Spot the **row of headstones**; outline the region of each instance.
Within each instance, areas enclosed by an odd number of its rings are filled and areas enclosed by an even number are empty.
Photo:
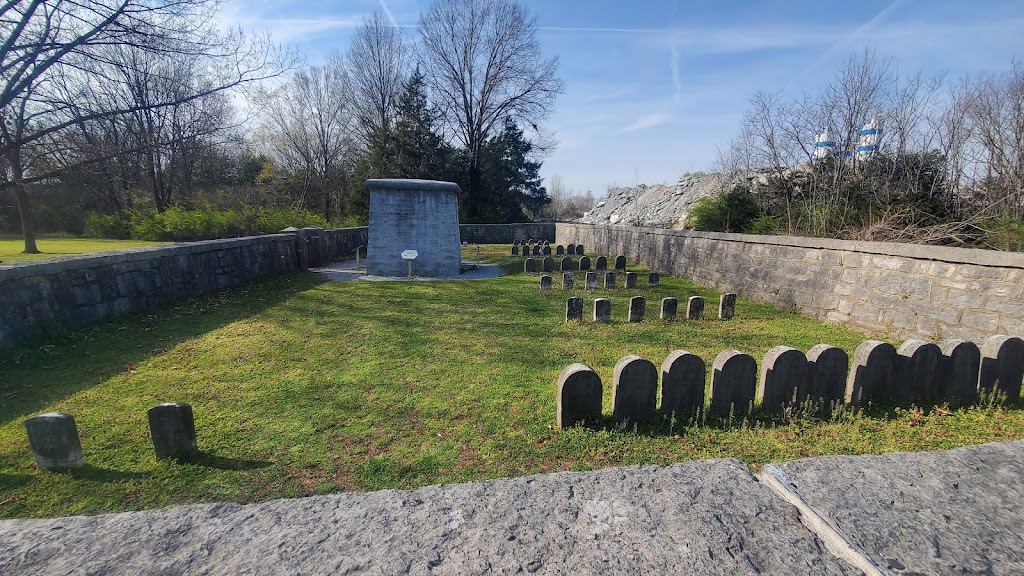
[[[567,256],[560,259],[561,270],[581,270],[586,271],[591,269],[591,261],[590,257],[586,256],[581,257],[578,262]],[[524,272],[533,273],[538,272],[538,262],[532,258],[527,258],[524,262]],[[553,271],[555,261],[551,256],[547,256],[541,262],[541,267],[544,272],[548,272]],[[599,271],[608,269],[606,257],[602,256],[596,259],[595,269]],[[626,260],[624,256],[620,256],[616,258],[615,267],[615,271],[625,271],[626,267]]]
[[[583,321],[583,299],[579,297],[573,297],[566,300],[566,312],[565,317],[566,323]],[[594,299],[593,312],[593,322],[611,322],[611,303],[609,299],[603,298]],[[628,315],[628,322],[642,322],[644,318],[646,309],[646,298],[639,296],[631,297]],[[719,318],[724,320],[731,319],[735,313],[736,294],[727,293],[720,296]],[[677,319],[678,300],[673,297],[662,298],[661,305],[660,320],[671,321]],[[688,298],[686,314],[686,319],[695,320],[703,318],[704,306],[704,298],[697,296]]]
[[[598,273],[587,271],[584,280],[584,288],[588,290],[596,290],[598,286]],[[562,289],[571,290],[575,288],[576,274],[572,271],[562,273]],[[631,289],[637,288],[639,275],[634,272],[627,272],[625,276],[624,288]],[[604,289],[615,289],[617,285],[616,278],[616,272],[604,272]],[[652,288],[660,287],[660,274],[651,272],[647,277],[647,287]],[[552,279],[550,275],[545,274],[540,277],[540,289],[552,289]]]
[[[709,410],[722,417],[745,414],[755,403],[771,413],[810,400],[824,404],[864,402],[877,399],[911,400],[956,399],[965,404],[976,402],[980,392],[1000,391],[1013,401],[1019,400],[1024,372],[1024,339],[1006,336],[992,336],[979,348],[975,343],[951,339],[938,344],[916,340],[905,341],[897,350],[891,344],[872,340],[862,343],[855,351],[852,370],[845,350],[825,344],[814,346],[807,354],[785,345],[772,348],[762,360],[758,387],[758,366],[755,358],[736,350],[725,350],[714,359]],[[620,423],[636,423],[655,415],[659,372],[653,363],[633,354],[618,360],[613,375],[613,417]],[[690,414],[705,406],[706,366],[701,358],[683,349],[672,352],[661,366],[661,412],[667,416]],[[562,428],[601,419],[602,381],[594,370],[579,362],[564,369],[557,380],[556,425]]]
[[[25,422],[31,452],[38,467],[45,470],[60,471],[80,468],[86,464],[76,423],[73,416],[65,413],[52,412],[29,417]],[[197,453],[197,441],[192,407],[182,403],[164,403],[149,409],[147,415],[154,451],[157,458],[187,458]]]
[[[522,245],[522,255],[527,256],[531,254],[536,255],[552,255],[552,247],[546,242],[543,244],[536,244],[531,247],[525,244]],[[578,245],[570,244],[567,248],[561,245],[557,245],[554,250],[555,255],[584,255],[584,247],[582,244]],[[521,246],[515,243],[512,247],[512,255],[516,256],[520,255]]]

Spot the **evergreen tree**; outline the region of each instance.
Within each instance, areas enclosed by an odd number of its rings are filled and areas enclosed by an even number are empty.
[[[524,133],[511,118],[506,118],[502,132],[486,142],[481,159],[481,184],[473,198],[469,198],[469,205],[462,208],[467,221],[506,223],[524,221],[540,213],[541,209],[550,201],[539,174],[541,163],[532,160],[533,144],[525,138]]]

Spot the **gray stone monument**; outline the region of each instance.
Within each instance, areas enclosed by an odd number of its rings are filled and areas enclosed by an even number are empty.
[[[564,272],[562,275],[562,286],[564,290],[574,290],[574,284],[575,276],[573,272]]]
[[[863,402],[891,395],[891,383],[894,375],[897,362],[897,351],[891,344],[874,340],[868,340],[859,345],[855,351],[852,368],[849,374],[844,398],[847,403]]]
[[[150,431],[155,454],[158,459],[169,458],[174,459],[191,457],[198,452],[196,434],[193,411],[190,405],[182,403],[163,403],[148,410],[147,414]]]
[[[531,258],[527,258],[524,262],[524,271],[527,273],[533,273],[537,272],[537,268],[535,260]]]
[[[566,306],[566,323],[573,322],[581,322],[583,315],[583,299],[578,297],[572,297],[567,299]]]
[[[596,259],[596,263],[595,268],[597,270],[607,270],[607,259],[605,256],[601,256]]]
[[[568,244],[567,249],[568,254],[570,255],[574,255],[575,253],[575,244]]]
[[[603,298],[599,298],[594,300],[593,318],[595,322],[611,322],[611,303],[609,299]]]
[[[552,272],[554,268],[554,259],[550,256],[546,256],[543,260],[542,268],[544,272]]]
[[[588,256],[584,256],[580,258],[579,265],[580,270],[586,271],[591,269],[591,260]]]
[[[978,396],[978,384],[981,362],[981,352],[977,345],[971,342],[960,340],[946,340],[938,344],[943,354],[943,361],[940,373],[940,390],[943,397],[955,399],[963,404],[970,404],[976,401]]]
[[[561,245],[557,245],[555,250],[555,254],[558,255],[563,255],[565,252],[565,248]]]
[[[651,272],[648,276],[648,287],[653,288],[660,287],[660,275],[655,272]]]
[[[565,271],[570,270],[577,270],[578,268],[575,261],[570,257],[566,257],[562,258],[560,265],[561,266],[561,270]]]
[[[640,356],[630,355],[620,359],[614,368],[613,393],[613,414],[618,424],[632,424],[645,421],[654,415],[656,411],[658,380],[658,371],[654,364]]]
[[[697,296],[693,296],[688,299],[687,314],[687,319],[694,320],[702,319],[704,308],[704,298]]]
[[[585,290],[597,290],[597,276],[596,272],[587,272],[585,279]]]
[[[677,315],[678,300],[673,297],[666,297],[662,299],[660,318],[667,321],[672,321],[676,319]]]
[[[584,248],[582,244],[577,244],[576,247],[576,252],[575,250],[576,255],[584,255]]]
[[[631,297],[630,302],[628,318],[628,322],[642,322],[645,314],[645,298],[641,296]]]
[[[616,289],[616,273],[610,271],[605,273],[604,280],[604,289]]]
[[[366,265],[368,274],[386,276],[406,276],[407,263],[400,254],[408,249],[420,252],[413,266],[414,275],[426,277],[458,277],[460,266],[460,240],[457,197],[461,189],[455,183],[424,180],[366,180],[370,195],[368,236]]]
[[[747,414],[755,398],[757,374],[757,364],[755,358],[736,350],[725,350],[714,359],[710,410],[724,418],[732,415],[735,419],[740,419]]]
[[[540,276],[540,288],[546,290],[550,290],[552,287],[552,279],[550,275],[544,274]]]
[[[803,352],[787,346],[775,346],[764,357],[761,369],[761,383],[757,396],[757,401],[766,411],[775,412],[782,410],[785,405],[794,405],[803,401],[807,393],[807,359]]]
[[[987,339],[981,348],[982,355],[979,382],[979,390],[985,390],[990,392],[994,389],[1005,392],[1010,402],[1017,402],[1020,398],[1022,378],[1024,374],[1024,342],[1021,338],[1002,335],[996,335]]]
[[[625,288],[630,289],[635,289],[637,286],[637,274],[634,272],[627,272],[625,275]]]
[[[897,349],[898,371],[891,394],[897,398],[916,399],[931,399],[937,397],[939,390],[939,370],[941,365],[942,353],[939,347],[932,343],[919,340],[907,340]]]
[[[722,319],[729,319],[733,318],[735,314],[736,294],[732,293],[726,293],[721,295],[720,299],[719,318]]]
[[[600,421],[601,417],[602,401],[603,392],[601,379],[594,370],[584,364],[576,363],[567,367],[560,373],[557,383],[556,416],[556,427],[564,429],[580,424]]]
[[[27,432],[31,453],[38,467],[45,470],[56,471],[63,471],[80,468],[85,465],[84,457],[75,421],[72,415],[64,413],[50,412],[28,418],[24,422]]]
[[[615,262],[615,269],[618,271],[626,271],[626,260],[625,256],[621,255],[616,257]]]
[[[849,366],[849,359],[847,353],[842,349],[825,344],[818,344],[810,349],[806,355],[808,363],[808,383],[807,390],[812,400],[823,403],[828,408],[833,402],[843,402]]]
[[[676,350],[669,354],[661,368],[661,385],[662,389],[661,412],[669,417],[674,417],[678,419],[693,412],[704,405],[706,378],[706,367],[704,361],[696,355],[684,350]]]

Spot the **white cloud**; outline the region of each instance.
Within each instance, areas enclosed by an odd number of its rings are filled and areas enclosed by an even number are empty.
[[[673,119],[672,115],[665,113],[649,113],[641,116],[631,124],[623,128],[620,132],[629,132],[651,128],[669,123]]]

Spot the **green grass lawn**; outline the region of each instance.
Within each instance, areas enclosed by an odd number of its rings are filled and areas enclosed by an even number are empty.
[[[865,336],[764,305],[739,300],[736,319],[664,323],[657,319],[657,302],[664,296],[708,298],[708,311],[716,309],[717,293],[678,279],[663,277],[661,288],[612,292],[614,323],[564,325],[565,291],[540,292],[536,275],[515,274],[492,280],[441,282],[326,282],[312,274],[296,274],[234,289],[77,333],[52,334],[17,350],[0,353],[0,517],[35,517],[131,510],[205,501],[251,501],[353,490],[366,490],[641,463],[665,464],[698,458],[733,456],[752,465],[814,455],[933,449],[1024,437],[1024,411],[1002,406],[847,410],[837,416],[787,418],[755,414],[730,423],[657,420],[637,429],[619,430],[610,419],[595,429],[554,430],[555,379],[564,366],[581,361],[596,369],[604,381],[604,412],[611,413],[612,370],[619,357],[637,353],[660,365],[671,350],[685,347],[709,363],[722,349],[737,348],[760,358],[774,345],[785,344],[804,350],[825,341],[852,352]],[[29,453],[23,422],[29,415],[53,410],[75,414],[89,466],[70,475],[37,471]],[[193,405],[202,455],[188,463],[155,460],[147,434],[146,409],[169,400]],[[649,319],[636,325],[624,321],[630,295],[647,296]],[[487,250],[491,257],[518,271],[522,259],[500,258],[504,247]],[[608,293],[576,292],[588,300]]]
[[[153,246],[163,244],[158,242],[85,238],[37,238],[37,246],[42,254],[23,254],[24,244],[23,239],[0,238],[0,262],[5,264],[47,258],[112,250]]]

